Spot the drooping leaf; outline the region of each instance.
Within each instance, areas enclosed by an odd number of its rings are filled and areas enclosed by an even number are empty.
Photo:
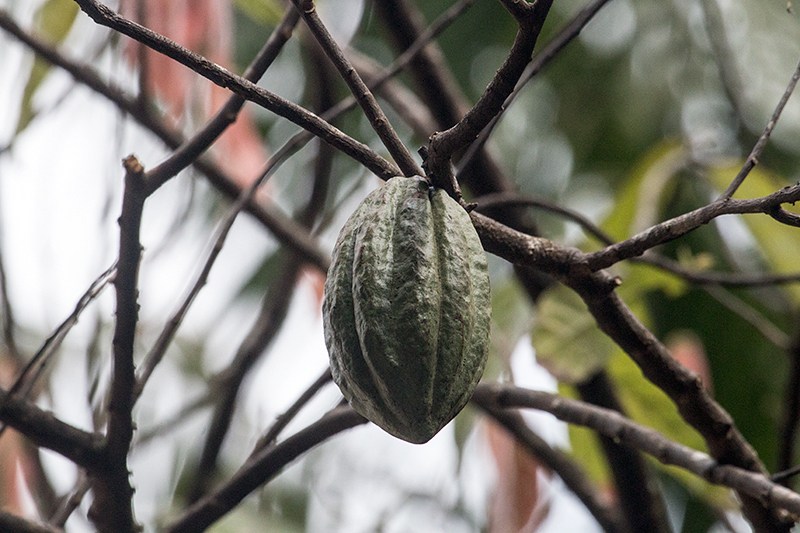
[[[63,41],[73,24],[79,9],[76,3],[69,0],[49,0],[42,5],[35,17],[37,35],[52,44],[57,44]],[[24,90],[20,114],[16,130],[17,134],[24,130],[36,114],[32,104],[32,99],[35,93],[50,70],[51,65],[42,59],[36,57],[34,62]]]

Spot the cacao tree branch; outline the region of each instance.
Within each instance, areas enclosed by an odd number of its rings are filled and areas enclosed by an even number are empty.
[[[233,94],[210,121],[172,153],[165,161],[148,171],[146,178],[148,185],[148,195],[153,192],[179,172],[194,162],[237,118],[240,111],[246,103],[246,99],[237,94]],[[299,15],[295,9],[289,8],[281,21],[272,33],[249,67],[243,73],[243,78],[254,83],[258,81],[277,57],[285,44],[291,37],[294,28],[299,20]]]
[[[301,14],[307,26],[325,53],[334,65],[364,112],[374,130],[406,176],[422,175],[422,171],[394,130],[369,89],[349,62],[319,17],[313,0],[292,0],[293,4]]]
[[[678,466],[712,483],[729,487],[764,506],[784,509],[794,514],[800,513],[800,495],[769,480],[764,474],[721,462],[708,455],[668,439],[656,431],[638,424],[624,417],[618,412],[545,392],[522,389],[508,385],[492,384],[482,384],[477,388],[498,408],[524,407],[543,410],[568,423],[588,427],[612,439],[629,445],[648,454],[664,464]]]
[[[89,512],[90,518],[101,533],[133,533],[139,529],[133,516],[132,499],[134,491],[129,481],[127,458],[134,430],[132,415],[135,380],[134,359],[134,344],[138,314],[138,276],[141,253],[139,237],[143,209],[146,197],[146,184],[144,180],[144,169],[134,156],[129,156],[124,162],[126,173],[121,215],[119,219],[120,239],[116,276],[114,281],[116,292],[116,321],[113,339],[113,363],[108,410],[108,424],[105,442],[107,454],[107,468],[102,472],[93,472],[94,501]]]
[[[26,400],[9,395],[6,391],[0,389],[0,420],[28,438],[34,445],[54,451],[73,462],[77,465],[91,471],[103,470],[105,463],[105,452],[103,446],[103,439],[101,435],[84,431],[61,421],[51,413],[43,410]]]
[[[514,410],[498,408],[489,392],[488,387],[478,386],[472,397],[472,401],[513,435],[522,446],[545,466],[558,474],[564,483],[581,501],[601,526],[608,533],[633,533],[626,523],[618,507],[602,498],[599,489],[590,480],[586,472],[567,454],[551,447],[540,437],[529,428],[520,414]]]
[[[267,109],[307,130],[360,163],[378,176],[387,179],[401,174],[399,169],[363,144],[348,136],[322,119],[298,105],[268,91],[168,39],[121,16],[95,0],[75,0],[84,12],[100,25],[106,26],[135,40],[179,62],[217,85],[228,89],[242,97]]]
[[[655,225],[640,233],[626,240],[586,255],[586,261],[593,271],[602,270],[622,260],[642,255],[645,251],[678,238],[722,215],[763,213],[772,215],[774,210],[785,203],[793,203],[800,200],[800,185],[785,187],[765,197],[749,199],[738,199],[726,198],[714,201],[708,205]]]
[[[703,436],[713,457],[725,464],[730,464],[761,473],[766,472],[754,450],[739,432],[729,414],[711,398],[700,382],[698,376],[673,359],[664,345],[641,323],[613,290],[620,282],[604,272],[592,273],[584,255],[580,251],[559,246],[545,239],[527,236],[476,213],[472,213],[473,220],[486,250],[499,255],[512,262],[540,269],[556,277],[577,292],[585,302],[601,329],[625,351],[641,369],[646,378],[664,391],[673,401],[684,419]],[[750,519],[757,531],[785,531],[784,520],[748,497],[743,496],[745,514]]]
[[[609,0],[594,0],[578,12],[557,34],[540,52],[536,54],[526,68],[521,78],[507,98],[499,111],[483,129],[475,141],[471,143],[469,148],[458,162],[459,177],[461,169],[465,169],[480,151],[488,140],[497,124],[504,114],[510,107],[527,84],[575,38]]]
[[[671,532],[663,495],[660,486],[643,457],[638,450],[600,434],[599,440],[614,480],[620,508],[632,532],[643,531],[665,533]],[[588,403],[624,414],[612,381],[606,372],[602,371],[596,373],[576,386],[577,390],[581,398]]]
[[[483,94],[469,112],[455,125],[443,132],[436,133],[430,137],[427,149],[427,156],[423,166],[434,184],[451,190],[447,184],[454,180],[450,166],[451,159],[456,151],[465,147],[476,138],[493,117],[499,112],[506,98],[510,95],[531,59],[532,52],[550,7],[552,0],[537,0],[534,4],[507,1],[503,4],[519,22],[519,30],[508,55]]]
[[[725,272],[688,269],[676,261],[649,250],[640,256],[629,258],[633,261],[654,266],[674,274],[695,285],[718,285],[730,287],[758,287],[800,282],[800,272],[787,274],[754,274],[734,272]],[[483,214],[498,207],[511,206],[529,206],[556,214],[576,223],[589,235],[608,246],[617,244],[608,234],[581,213],[537,198],[524,196],[514,193],[495,193],[479,197],[474,200],[478,205],[476,211]]]
[[[311,425],[279,443],[263,449],[249,458],[245,464],[224,484],[192,505],[182,516],[165,529],[166,533],[197,533],[202,532],[236,506],[253,491],[276,476],[282,469],[301,455],[332,436],[350,428],[366,423],[366,419],[347,406],[342,406],[336,408]]]

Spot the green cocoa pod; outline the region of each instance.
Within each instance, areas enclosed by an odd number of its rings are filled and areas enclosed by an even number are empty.
[[[482,374],[488,354],[490,323],[490,292],[485,253],[467,212],[443,191],[432,189],[423,177],[394,178],[370,194],[349,218],[336,242],[326,283],[323,307],[325,338],[330,357],[333,378],[353,408],[392,435],[413,443],[426,443],[465,406]]]

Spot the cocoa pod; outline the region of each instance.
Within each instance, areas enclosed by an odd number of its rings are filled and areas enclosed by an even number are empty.
[[[330,357],[333,378],[353,408],[392,435],[413,443],[426,443],[460,411],[468,401],[483,372],[488,353],[490,325],[490,292],[486,257],[468,213],[442,190],[432,189],[423,177],[393,178],[368,196],[345,223],[336,243],[326,283],[323,307],[325,338]]]

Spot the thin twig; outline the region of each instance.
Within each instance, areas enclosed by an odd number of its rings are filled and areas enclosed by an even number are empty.
[[[300,11],[307,26],[336,68],[358,102],[376,133],[406,176],[422,175],[422,171],[391,125],[369,89],[349,62],[338,45],[320,19],[315,7],[313,0],[291,0],[296,9]]]
[[[79,299],[72,313],[60,324],[23,368],[15,381],[9,389],[8,393],[9,397],[17,395],[23,397],[28,397],[42,371],[61,345],[65,337],[78,321],[79,317],[92,301],[96,299],[112,279],[116,271],[116,262],[94,280],[88,289]],[[7,425],[3,423],[0,427],[0,436],[5,430]],[[33,376],[29,377],[38,365],[38,370]]]
[[[617,262],[641,255],[646,251],[659,245],[676,239],[684,235],[722,215],[763,213],[774,217],[774,209],[785,203],[793,203],[800,200],[800,184],[789,187],[785,187],[765,197],[749,199],[734,199],[730,198],[717,200],[705,206],[653,226],[630,238],[587,255],[586,259],[591,269],[597,271],[608,267]]]
[[[436,133],[430,137],[425,156],[424,167],[434,185],[444,188],[452,194],[457,193],[458,186],[450,166],[451,158],[456,151],[465,147],[476,138],[493,117],[499,113],[506,98],[510,95],[528,63],[550,7],[552,0],[538,0],[532,4],[525,2],[502,0],[503,5],[518,21],[519,29],[513,45],[507,57],[479,99],[469,112],[454,126],[443,132]]]
[[[166,533],[200,533],[222,517],[241,502],[244,498],[260,486],[273,478],[285,467],[301,455],[329,438],[350,428],[367,423],[366,419],[347,406],[340,406],[325,414],[321,419],[276,445],[262,450],[253,456],[224,484],[194,504],[179,518],[165,529]]]
[[[203,128],[188,139],[163,162],[147,172],[148,189],[150,194],[172,177],[195,161],[237,118],[246,101],[243,97],[233,94],[209,122]],[[293,30],[299,20],[299,15],[295,9],[289,8],[281,21],[272,33],[253,61],[243,74],[243,78],[254,83],[258,81],[277,57],[285,44],[290,39]]]
[[[800,272],[787,274],[752,274],[732,272],[700,271],[686,268],[678,262],[649,250],[640,256],[629,258],[632,261],[657,267],[674,274],[695,285],[717,285],[729,287],[759,287],[800,282]],[[577,224],[588,234],[607,246],[614,245],[618,243],[600,227],[579,212],[536,198],[510,193],[495,193],[476,198],[474,202],[478,204],[476,211],[482,213],[499,207],[520,206],[529,206],[559,215]]]
[[[486,143],[505,112],[509,109],[518,96],[531,80],[563,50],[583,29],[609,0],[594,0],[576,14],[540,52],[534,56],[532,61],[527,67],[513,91],[509,94],[500,110],[483,129],[478,137],[470,146],[457,165],[457,175],[470,164]]]
[[[332,381],[332,375],[329,367],[308,387],[286,411],[277,417],[274,423],[264,435],[260,438],[251,454],[251,456],[259,452],[265,448],[273,445],[282,431],[295,417],[299,412],[314,396],[323,386]]]
[[[104,81],[93,68],[67,59],[54,48],[35,38],[18,26],[5,10],[0,9],[0,27],[19,40],[41,57],[69,73],[77,81],[85,85],[106,98],[144,127],[153,133],[171,149],[176,149],[186,140],[180,133],[149,113],[143,112],[137,98],[125,94],[121,89]],[[290,247],[302,256],[310,264],[325,272],[329,263],[329,257],[309,235],[307,230],[288,217],[271,201],[264,200],[261,205],[253,201],[248,202],[245,209],[250,214],[270,231],[281,243]],[[211,184],[224,195],[231,199],[235,199],[241,194],[242,188],[227,174],[211,161],[203,156],[193,162],[196,168],[206,176]]]
[[[757,163],[772,133],[784,108],[795,88],[800,77],[800,62],[799,62],[785,91],[761,135],[748,156],[744,165],[732,182],[719,198],[718,201],[730,199]]]

